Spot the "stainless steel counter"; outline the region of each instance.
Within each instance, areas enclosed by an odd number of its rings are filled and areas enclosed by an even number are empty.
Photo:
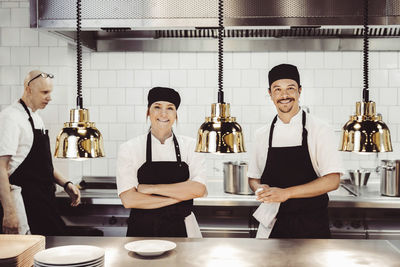
[[[396,197],[389,197],[381,196],[379,192],[379,183],[375,182],[371,182],[365,187],[346,186],[354,193],[351,193],[342,186],[338,189],[329,193],[330,202],[329,203],[329,207],[340,208],[377,208],[400,209],[400,198]],[[255,200],[255,195],[237,195],[224,193],[222,180],[210,180],[208,183],[208,197],[198,198],[194,200],[194,205],[201,206],[258,206],[259,202]],[[99,205],[122,205],[120,199],[118,198],[116,190],[110,189],[88,189],[82,191],[82,202]],[[69,197],[64,193],[58,193],[56,197]]]
[[[295,239],[278,239],[262,240],[258,239],[216,238],[193,239],[183,238],[168,238],[178,245],[174,250],[157,257],[143,257],[124,249],[124,244],[139,239],[122,237],[46,237],[46,248],[67,245],[94,245],[106,249],[105,266],[109,267],[140,266],[164,267],[175,266],[206,266],[210,267],[215,266],[247,267],[254,266],[294,266],[299,267],[304,266],[311,267],[316,266],[320,267],[327,266],[379,266],[392,267],[400,265],[400,242],[381,240],[327,240],[317,239],[313,240]]]

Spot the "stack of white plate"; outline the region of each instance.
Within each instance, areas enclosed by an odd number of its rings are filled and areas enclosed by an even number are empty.
[[[73,267],[100,267],[104,266],[104,258],[105,252],[103,248],[98,247],[94,246],[82,245],[71,245],[65,246],[56,247],[44,250],[34,255],[34,267],[66,267],[68,266]]]

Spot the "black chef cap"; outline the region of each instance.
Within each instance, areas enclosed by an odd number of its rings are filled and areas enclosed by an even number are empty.
[[[154,102],[161,101],[166,101],[174,104],[177,110],[178,108],[181,100],[180,96],[178,92],[171,88],[163,87],[154,87],[149,91],[148,96],[148,107],[150,107]]]
[[[269,83],[269,87],[271,87],[271,84],[277,80],[284,79],[291,79],[296,81],[299,87],[301,87],[300,82],[300,78],[298,70],[296,66],[289,64],[281,64],[274,67],[270,70],[268,75]]]

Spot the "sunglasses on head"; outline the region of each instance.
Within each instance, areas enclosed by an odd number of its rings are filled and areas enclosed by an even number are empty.
[[[52,78],[50,79],[54,78],[54,75],[52,74],[45,73],[41,73],[39,74],[30,80],[29,81],[27,85],[29,86],[32,81],[40,77],[47,78]]]

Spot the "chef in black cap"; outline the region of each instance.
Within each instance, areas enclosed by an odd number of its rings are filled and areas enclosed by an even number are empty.
[[[299,105],[299,100],[302,90],[299,73],[296,66],[288,64],[281,64],[271,69],[268,76],[269,80],[269,86],[268,93],[277,110],[277,114],[272,121],[257,131],[254,138],[257,142],[252,152],[248,173],[249,183],[252,189],[257,192],[257,199],[262,202],[277,202],[281,204],[270,237],[275,238],[330,238],[330,233],[327,207],[329,199],[327,193],[338,188],[342,169],[341,158],[336,146],[333,130],[323,122],[301,109]]]
[[[172,127],[177,118],[177,111],[181,100],[178,92],[171,88],[155,87],[148,92],[148,104],[147,115],[150,119],[151,125],[149,132],[123,143],[119,148],[117,166],[117,187],[119,196],[125,208],[131,209],[128,225],[127,236],[154,237],[202,237],[195,217],[192,211],[194,198],[201,197],[206,193],[205,179],[206,175],[205,162],[202,155],[194,152],[195,148],[195,139],[174,134]]]

